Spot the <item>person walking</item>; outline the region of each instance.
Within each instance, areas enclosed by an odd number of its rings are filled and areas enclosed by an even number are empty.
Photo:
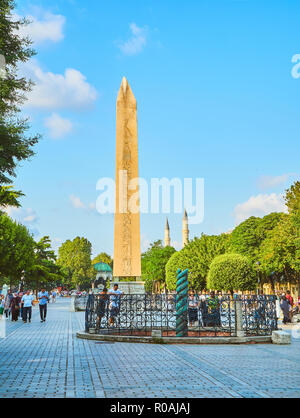
[[[1,294],[0,297],[0,317],[1,319],[4,312],[4,295]]]
[[[8,291],[5,298],[4,305],[4,310],[6,318],[9,318],[11,313],[11,307],[10,309],[11,302],[13,298],[13,294],[12,294],[11,290],[8,290]]]
[[[106,286],[97,298],[97,319],[96,324],[98,329],[99,328],[101,327],[101,322],[103,317],[105,316],[107,304],[108,304],[109,297],[107,293],[107,289]]]
[[[52,292],[52,303],[55,303],[56,301],[56,292],[54,289]]]
[[[291,322],[290,315],[290,304],[288,301],[286,296],[282,296],[281,299],[280,307],[283,313],[283,323],[285,324]]]
[[[17,293],[14,293],[11,302],[10,306],[11,310],[11,316],[12,316],[11,320],[16,322],[18,321],[18,317],[19,315],[21,298],[19,297]]]
[[[23,320],[23,301],[22,303],[23,292],[19,292],[18,297],[19,295],[20,301],[20,305],[19,303],[20,308],[19,313],[20,318]]]
[[[38,294],[39,306],[40,312],[41,322],[45,322],[47,313],[47,304],[49,300],[49,296],[47,291],[43,288]]]
[[[26,294],[23,295],[21,300],[23,303],[23,322],[26,323],[27,323],[27,317],[29,321],[29,323],[31,323],[32,309],[34,298],[34,296],[30,294],[30,290],[27,290]]]
[[[110,310],[109,325],[110,326],[114,326],[115,319],[118,314],[120,310],[120,298],[123,293],[122,291],[118,290],[118,284],[113,285],[113,289],[109,291],[110,297],[109,312]]]

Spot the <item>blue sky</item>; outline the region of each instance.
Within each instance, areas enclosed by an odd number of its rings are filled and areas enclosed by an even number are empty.
[[[113,254],[113,215],[99,215],[93,207],[99,194],[96,188],[98,178],[115,176],[115,127],[116,99],[123,75],[127,78],[138,102],[139,156],[139,175],[149,180],[153,177],[205,178],[205,215],[203,223],[189,227],[191,237],[205,233],[214,234],[228,231],[246,217],[284,210],[281,194],[299,175],[300,69],[294,68],[300,58],[300,34],[299,30],[300,2],[293,0],[193,0],[181,1],[167,0],[95,1],[64,0],[18,1],[17,13],[31,17],[32,23],[26,31],[34,39],[37,56],[21,70],[35,79],[36,86],[22,112],[31,118],[32,132],[42,132],[43,138],[36,148],[36,156],[19,168],[15,185],[27,195],[22,200],[22,209],[8,211],[12,216],[26,224],[38,237],[49,234],[56,249],[64,240],[84,235],[92,242],[94,255],[101,251]],[[142,251],[152,241],[163,238],[165,214],[141,216]],[[171,238],[176,248],[180,248],[182,215],[170,214]]]

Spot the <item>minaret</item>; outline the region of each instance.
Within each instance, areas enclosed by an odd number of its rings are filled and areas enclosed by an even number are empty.
[[[186,210],[184,212],[183,220],[182,237],[182,241],[183,247],[188,244],[189,240],[189,235],[188,222],[188,218]]]
[[[170,246],[170,230],[169,226],[168,219],[166,219],[165,231],[164,238],[164,245],[165,247]]]
[[[124,76],[119,92],[117,100],[116,152],[116,204],[114,234],[114,257],[113,276],[116,278],[139,278],[141,275],[140,230],[139,195],[139,186],[134,190],[128,187],[130,180],[138,178],[138,148],[137,125],[137,105],[136,100],[128,83]],[[135,204],[134,208],[132,204],[132,199]]]

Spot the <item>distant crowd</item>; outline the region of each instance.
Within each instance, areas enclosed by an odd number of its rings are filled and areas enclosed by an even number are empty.
[[[25,323],[31,323],[32,313],[32,308],[37,302],[39,306],[40,316],[40,321],[45,323],[47,315],[47,304],[50,302],[55,303],[57,295],[63,296],[55,289],[50,292],[50,294],[44,289],[42,288],[35,297],[33,290],[28,290],[25,292],[13,292],[10,290],[8,290],[6,295],[0,293],[0,315],[7,319],[9,319],[14,322],[21,320]]]
[[[192,327],[195,322],[205,327],[211,325],[216,326],[220,326],[220,310],[224,297],[221,292],[217,292],[217,294],[212,290],[209,294],[205,291],[197,293],[193,290],[189,292],[188,301],[188,313],[189,323]],[[276,292],[276,313],[277,319],[281,319],[284,324],[292,322],[293,315],[299,313],[300,295],[298,299],[297,304],[295,304],[291,293],[288,289],[286,292]],[[241,298],[247,300],[248,295],[241,295]],[[237,294],[233,294],[233,298],[237,297]],[[248,303],[251,303],[250,298]]]
[[[40,318],[40,322],[45,322],[47,315],[47,307],[48,303],[55,303],[57,297],[65,297],[75,294],[79,296],[85,296],[88,292],[83,292],[53,289],[49,294],[45,289],[41,289],[35,296],[33,291],[29,290],[25,292],[13,292],[9,289],[6,295],[0,294],[0,316],[15,322],[21,320],[25,323],[31,323],[32,313],[32,308],[35,304],[39,304]],[[188,318],[190,326],[197,325],[205,327],[221,325],[221,306],[224,300],[224,296],[222,292],[208,291],[197,292],[191,289],[188,296]],[[104,288],[102,292],[98,295],[97,314],[97,327],[101,326],[102,318],[107,315],[109,319],[108,326],[114,326],[115,319],[119,313],[122,292],[118,290],[118,286],[116,283],[111,290]],[[293,315],[300,312],[300,295],[296,304],[290,291],[276,292],[276,316],[285,324],[292,322]],[[176,294],[169,294],[168,297],[169,310],[174,309],[176,302]],[[247,298],[247,295],[241,295],[242,298]],[[238,294],[233,294],[234,299]]]
[[[191,290],[188,295],[188,318],[189,326],[212,327],[217,327],[221,326],[221,312],[223,303],[227,304],[229,295],[225,295],[221,292],[207,291],[198,292]],[[109,327],[114,326],[115,320],[119,313],[122,293],[119,289],[116,283],[113,288],[109,290],[105,287],[97,296],[97,328],[101,327],[103,318],[108,318],[108,324],[104,325]],[[296,305],[290,292],[288,289],[286,292],[276,293],[276,315],[277,319],[281,319],[284,324],[291,322],[293,315],[299,312],[300,296]],[[167,303],[169,311],[174,311],[176,304],[176,294],[167,294]],[[241,299],[246,301],[251,305],[254,301],[247,295],[239,295]],[[266,303],[261,294],[258,298],[259,305]],[[238,295],[236,292],[229,300],[236,299]],[[259,313],[258,305],[254,309]]]

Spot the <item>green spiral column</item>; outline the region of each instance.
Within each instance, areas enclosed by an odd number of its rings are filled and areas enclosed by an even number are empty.
[[[181,271],[179,268],[177,271],[177,286],[176,309],[176,337],[188,337],[188,269]]]

